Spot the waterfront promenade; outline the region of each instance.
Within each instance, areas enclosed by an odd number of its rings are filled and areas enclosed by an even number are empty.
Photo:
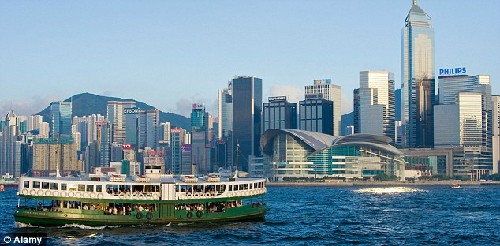
[[[439,185],[450,186],[454,184],[460,184],[461,186],[492,185],[500,185],[500,181],[467,181],[447,180],[442,181],[417,181],[413,182],[407,181],[361,181],[345,182],[341,181],[337,182],[336,181],[332,182],[267,182],[266,186],[281,186],[279,187],[288,186],[408,186],[431,185]]]

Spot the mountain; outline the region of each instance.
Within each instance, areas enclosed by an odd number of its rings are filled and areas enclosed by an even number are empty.
[[[155,107],[149,105],[143,102],[138,101],[133,99],[126,99],[96,95],[89,93],[81,93],[73,96],[63,101],[67,102],[72,101],[73,116],[80,116],[78,117],[86,116],[94,114],[98,114],[106,116],[107,112],[107,105],[108,101],[135,101],[138,108],[145,110],[154,109]],[[168,113],[160,111],[160,122],[170,122],[172,126],[180,127],[184,129],[191,130],[191,124],[190,119],[178,114],[172,113]],[[43,116],[45,122],[50,122],[50,111],[49,106],[37,114]]]

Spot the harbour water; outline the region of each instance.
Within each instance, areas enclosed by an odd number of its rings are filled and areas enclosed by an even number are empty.
[[[63,227],[47,228],[24,226],[16,226],[12,214],[17,204],[16,189],[9,188],[4,192],[0,192],[0,243],[4,236],[10,233],[32,233],[39,232],[48,233],[50,245],[237,245],[313,245],[352,244],[367,245],[500,245],[500,186],[464,186],[460,189],[452,189],[448,186],[382,187],[269,187],[265,202],[271,207],[264,222],[242,222],[219,224],[189,224],[154,226],[116,227],[86,227],[71,225]]]

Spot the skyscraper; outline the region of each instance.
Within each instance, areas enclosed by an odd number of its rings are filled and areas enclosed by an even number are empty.
[[[124,113],[124,108],[134,108],[137,104],[133,101],[108,101],[107,108],[107,119],[110,123],[111,129],[111,142],[115,142],[121,144],[126,144],[126,116]]]
[[[59,137],[64,136],[68,137],[72,135],[71,127],[72,125],[72,102],[51,102],[50,105],[50,113],[52,126],[51,131],[51,136],[55,138]]]
[[[263,103],[263,117],[262,115],[263,123],[263,132],[269,129],[297,129],[297,103],[289,103],[284,95],[277,97],[268,97],[268,103]]]
[[[431,147],[433,138],[432,136],[433,128],[433,107],[435,91],[434,66],[434,31],[431,25],[431,18],[421,9],[416,0],[413,0],[412,6],[405,20],[405,25],[402,30],[402,80],[401,84],[402,92],[402,114],[401,119],[405,132],[402,140],[404,145],[410,147]]]
[[[227,136],[231,135],[233,124],[233,107],[232,84],[232,80],[229,84],[228,88],[224,89],[220,89],[218,92],[218,119],[219,123],[218,132],[218,138],[223,140],[223,136]]]
[[[484,175],[492,172],[494,167],[493,163],[492,142],[492,114],[493,108],[492,103],[490,79],[488,75],[466,76],[468,75],[455,75],[453,76],[439,76],[439,98],[440,104],[435,106],[435,126],[434,131],[436,148],[459,147],[463,151],[461,159],[457,157],[458,162],[454,161],[453,174],[461,176],[468,176],[472,179],[479,179]]]
[[[305,86],[305,99],[310,95],[315,97],[319,96],[319,97],[333,102],[333,136],[340,136],[341,128],[341,113],[342,115],[341,108],[341,86],[337,85],[331,83],[331,79],[323,79],[321,80],[314,80],[314,84],[312,85]]]
[[[359,88],[353,90],[353,124],[354,130],[353,128],[353,133],[360,133],[360,94]]]
[[[333,135],[334,131],[332,120],[333,120],[334,102],[332,101],[320,98],[312,98],[312,94],[307,96],[309,97],[302,101],[299,101],[299,129],[302,130],[317,132]]]
[[[394,118],[394,77],[393,73],[385,71],[361,71],[360,76],[359,103],[359,121],[360,133],[367,133],[377,135],[384,135],[395,141]]]
[[[235,149],[234,147],[233,134],[233,105],[232,84],[232,80],[228,82],[228,87],[224,89],[220,89],[218,92],[218,141],[217,145],[218,153],[218,164],[227,168],[233,166],[233,153]]]
[[[16,145],[18,133],[18,121],[17,117],[11,109],[8,113],[3,120],[0,125],[1,130],[0,139],[0,174],[3,175],[9,173],[15,177],[20,177],[20,163],[17,163],[17,156],[21,154],[16,151]]]
[[[233,137],[234,145],[239,144],[238,168],[239,170],[248,171],[248,164],[249,156],[261,156],[260,147],[260,137],[262,133],[261,128],[262,100],[262,79],[251,76],[237,76],[232,81],[233,103]]]
[[[196,164],[199,174],[205,174],[211,172],[211,168],[210,145],[208,139],[208,114],[205,110],[205,106],[202,104],[192,104],[191,123],[192,133],[191,137],[192,157],[192,164]]]

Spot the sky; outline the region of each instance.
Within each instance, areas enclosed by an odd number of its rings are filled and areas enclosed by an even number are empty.
[[[397,89],[401,82],[401,30],[413,0],[267,0],[239,1],[230,0],[194,1],[96,1],[0,1],[0,115],[12,109],[19,115],[33,114],[48,106],[49,102],[63,100],[75,94],[86,92],[102,95],[134,99],[148,103],[163,111],[189,115],[191,103],[204,103],[210,113],[217,114],[217,89],[227,88],[227,82],[237,75],[252,75],[263,79],[264,97],[286,95],[292,103],[303,99],[304,86],[312,84],[314,79],[329,79],[343,88],[342,112],[347,113],[352,110],[352,89],[359,87],[359,72],[366,70],[388,70],[395,74]],[[466,67],[469,75],[491,74],[492,94],[500,94],[500,27],[500,0],[419,0],[419,5],[431,16],[435,34],[435,68]]]

